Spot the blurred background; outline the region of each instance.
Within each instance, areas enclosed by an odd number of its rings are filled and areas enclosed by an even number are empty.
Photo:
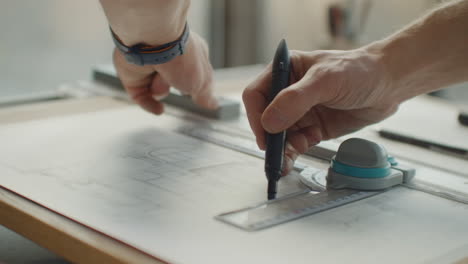
[[[268,63],[280,38],[286,38],[291,49],[309,50],[322,49],[348,49],[362,45],[386,36],[438,4],[438,0],[341,0],[192,0],[189,19],[191,29],[202,35],[210,45],[211,59],[214,67],[219,68]],[[79,1],[63,0],[0,0],[0,98],[22,95],[28,95],[56,89],[61,83],[90,78],[92,65],[111,63],[111,51],[113,47],[105,17],[97,0],[83,0]],[[9,231],[0,227],[0,259],[9,263],[52,263],[55,258],[47,252],[37,248],[29,242],[21,240]],[[468,102],[468,85],[464,83],[441,91],[436,95],[452,100]],[[37,258],[49,258],[47,262],[39,262]],[[25,250],[34,253],[24,255]]]
[[[288,1],[274,0],[192,0],[189,19],[191,28],[203,36],[210,45],[212,62],[215,68],[231,67],[243,65],[266,63],[270,61],[275,47],[279,39],[286,38],[291,49],[309,50],[322,49],[353,48],[384,37],[422,14],[437,4],[439,0],[394,0],[390,1],[378,0],[292,0]],[[111,50],[113,46],[105,18],[97,0],[68,1],[60,0],[24,0],[20,1],[0,0],[0,96],[8,96],[55,89],[61,83],[81,79],[88,79],[93,65],[111,62]],[[466,83],[437,94],[450,99],[468,101],[468,91]]]

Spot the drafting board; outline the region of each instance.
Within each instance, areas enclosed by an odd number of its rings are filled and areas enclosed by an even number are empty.
[[[265,200],[265,182],[262,160],[178,134],[173,130],[188,124],[169,115],[159,117],[147,114],[136,107],[24,123],[0,127],[0,185],[88,226],[169,262],[180,263],[308,263],[315,261],[322,263],[419,263],[433,259],[452,261],[460,257],[449,253],[468,246],[468,206],[426,194],[401,188],[369,199],[259,232],[247,233],[212,219],[217,214]],[[280,189],[284,194],[303,188],[292,175],[280,181]]]

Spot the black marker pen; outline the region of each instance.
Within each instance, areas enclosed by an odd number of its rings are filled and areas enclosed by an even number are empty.
[[[265,166],[265,171],[268,182],[268,200],[275,199],[277,191],[277,183],[281,176],[284,152],[286,132],[283,131],[275,134],[266,133],[266,143]],[[280,43],[277,49],[273,60],[272,71],[272,82],[270,91],[269,104],[273,100],[280,91],[289,85],[290,62],[288,49],[284,38]]]

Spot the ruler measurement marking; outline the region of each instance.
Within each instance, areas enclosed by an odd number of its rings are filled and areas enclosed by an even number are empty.
[[[307,216],[350,203],[369,197],[370,197],[382,192],[368,192],[348,190],[340,190],[326,193],[329,194],[338,195],[338,197],[319,197],[325,199],[330,198],[331,200],[320,201],[317,203],[300,208],[292,209],[291,211],[283,212],[266,211],[266,218],[264,217],[251,223],[241,223],[231,218],[233,216],[241,214],[248,214],[257,210],[263,209],[263,206],[274,205],[281,202],[286,203],[294,203],[294,201],[306,196],[306,202],[314,203],[314,195],[308,196],[310,192],[302,192],[276,200],[271,201],[255,206],[219,215],[215,218],[224,222],[248,231],[256,231],[284,223]],[[340,197],[339,195],[345,195]]]

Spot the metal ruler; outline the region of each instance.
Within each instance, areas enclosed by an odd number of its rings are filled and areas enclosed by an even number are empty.
[[[238,210],[218,215],[214,218],[247,231],[256,231],[320,212],[366,198],[382,192],[367,192],[349,189],[325,191],[317,192],[309,189],[301,192],[291,194],[283,197]],[[264,159],[264,152],[260,151],[253,140],[237,135],[231,135],[227,133],[221,128],[212,127],[206,124],[200,125],[196,125],[179,128],[178,132],[189,136],[249,155]],[[293,168],[298,171],[302,171],[308,167],[296,161]]]
[[[243,137],[240,135],[230,135],[226,132],[219,128],[215,128],[204,125],[204,126],[193,125],[193,126],[184,127],[178,129],[178,132],[183,134],[189,136],[208,142],[233,150],[246,154],[259,158],[264,159],[265,155],[264,152],[259,149],[258,148],[254,140]],[[307,167],[306,165],[296,161],[294,165],[294,170],[301,171]]]
[[[221,221],[240,228],[247,231],[256,231],[297,219],[356,201],[378,194],[382,192],[369,192],[346,189],[336,190],[320,192],[309,191],[309,190],[296,193],[250,207],[221,214],[215,217],[217,219]]]

